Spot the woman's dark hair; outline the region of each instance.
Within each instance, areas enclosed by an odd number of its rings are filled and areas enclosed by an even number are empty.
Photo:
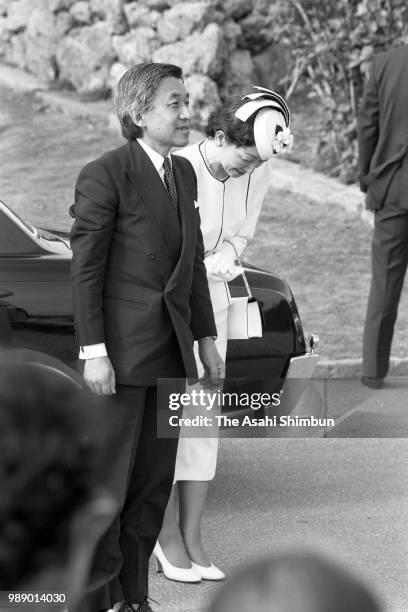
[[[142,128],[135,124],[132,118],[132,113],[139,117],[150,108],[157,90],[160,86],[161,80],[167,77],[173,77],[181,80],[183,77],[182,69],[176,65],[159,63],[142,63],[133,66],[126,71],[118,82],[113,98],[113,104],[120,122],[123,136],[129,140],[134,140],[142,136],[143,132]]]
[[[252,115],[246,122],[243,122],[236,117],[235,113],[239,107],[243,104],[241,97],[237,96],[229,99],[211,113],[204,131],[207,137],[214,138],[217,131],[222,130],[229,142],[237,146],[252,146],[255,144],[254,135],[254,123],[256,114]]]
[[[80,390],[72,380],[38,364],[0,363],[0,590],[16,588],[45,567],[54,567],[64,562],[68,553],[71,521],[78,510],[92,498],[98,481],[103,440],[95,430],[95,412],[91,395]]]

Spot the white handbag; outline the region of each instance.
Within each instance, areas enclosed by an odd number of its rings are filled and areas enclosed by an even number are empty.
[[[247,296],[239,297],[231,297],[231,303],[229,307],[228,318],[228,322],[227,339],[240,339],[259,338],[263,336],[261,309],[256,299],[253,297],[244,269],[242,268],[242,275],[247,293]],[[242,267],[239,257],[237,251],[236,253],[238,264]]]

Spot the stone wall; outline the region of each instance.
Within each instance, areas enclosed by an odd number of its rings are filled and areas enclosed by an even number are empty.
[[[231,94],[244,92],[247,87],[256,84],[279,89],[277,85],[284,74],[289,54],[272,41],[272,29],[268,27],[273,17],[273,3],[266,0],[132,0],[0,0],[0,60],[27,70],[48,83],[73,88],[84,96],[106,96],[129,65],[146,61],[168,62],[179,65],[183,68],[191,98],[195,125],[202,125],[206,120],[209,110],[222,99]]]

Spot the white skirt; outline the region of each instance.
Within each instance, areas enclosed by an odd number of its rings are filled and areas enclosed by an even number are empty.
[[[211,437],[193,438],[183,437],[181,428],[176,461],[174,483],[181,480],[196,481],[204,481],[213,480],[216,469],[218,446],[218,437]],[[227,345],[227,339],[228,303],[217,304],[214,294],[219,290],[224,283],[209,283],[210,293],[211,294],[217,333],[216,347],[221,357],[225,361]],[[199,377],[203,376],[204,370],[198,355],[198,343],[196,342],[194,346],[194,350]],[[183,416],[188,416],[188,408],[183,411]],[[214,435],[217,436],[218,432],[214,428]],[[218,285],[217,286],[214,292],[214,285]]]

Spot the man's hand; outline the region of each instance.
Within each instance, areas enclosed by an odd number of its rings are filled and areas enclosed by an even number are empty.
[[[205,384],[209,383],[209,384],[218,386],[219,380],[225,378],[225,365],[218,352],[213,337],[207,337],[198,340],[199,354],[200,359],[204,367],[205,374],[202,380]]]
[[[110,395],[116,392],[115,374],[110,359],[106,356],[102,357],[98,357],[85,360],[84,373],[84,378],[91,391],[99,395]]]

